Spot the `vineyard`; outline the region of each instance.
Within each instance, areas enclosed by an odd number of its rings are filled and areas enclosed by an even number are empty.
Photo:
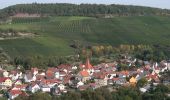
[[[12,24],[21,23],[21,24],[24,23],[28,23],[41,22],[45,22],[49,21],[49,18],[47,17],[37,17],[33,18],[35,17],[27,18],[22,17],[24,18],[14,18],[16,17],[12,18]]]
[[[82,17],[59,17],[37,18],[17,18],[13,19],[12,23],[8,24],[0,25],[0,29],[13,29],[19,31],[23,30],[40,34],[40,36],[34,38],[24,39],[8,40],[0,41],[0,47],[1,47],[12,56],[19,56],[17,55],[25,56],[40,55],[44,56],[63,55],[67,55],[74,54],[74,50],[70,46],[71,41],[78,40],[94,44],[104,44],[108,45],[109,44],[115,46],[121,44],[156,44],[169,45],[170,41],[169,39],[170,35],[170,17],[150,16],[142,17],[118,17],[105,19],[105,18]]]

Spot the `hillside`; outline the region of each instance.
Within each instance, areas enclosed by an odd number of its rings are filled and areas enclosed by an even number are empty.
[[[121,44],[150,44],[169,45],[170,41],[169,36],[170,38],[170,18],[168,17],[153,16],[129,17],[123,17],[105,18],[83,17],[68,17],[59,17],[37,18],[13,18],[12,24],[6,24],[0,25],[0,29],[3,30],[14,29],[12,30],[21,31],[36,32],[40,36],[32,38],[20,39],[6,40],[0,41],[0,45],[11,57],[18,56],[33,56],[37,55],[48,56],[52,56],[69,55],[74,54],[74,49],[69,46],[73,40],[77,40],[85,42],[89,44],[110,44],[114,46]]]
[[[82,4],[78,5],[72,4],[40,4],[34,3],[32,4],[20,4],[12,6],[10,6],[1,10],[0,11],[0,18],[8,18],[9,16],[13,16],[19,13],[34,14],[38,14],[42,16],[49,16],[47,15],[54,16],[78,16],[103,17],[122,16],[140,16],[159,15],[169,15],[170,13],[170,11],[165,9],[152,8],[148,7],[134,6],[116,5],[114,4],[108,5],[100,4]]]

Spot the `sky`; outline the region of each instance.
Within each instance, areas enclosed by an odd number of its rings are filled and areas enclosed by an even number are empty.
[[[0,0],[0,9],[4,8],[11,5],[26,3],[35,3],[33,2],[42,3],[71,3],[78,4],[82,3],[103,4],[117,4],[130,5],[134,5],[145,6],[154,7],[166,9],[170,9],[170,0]]]

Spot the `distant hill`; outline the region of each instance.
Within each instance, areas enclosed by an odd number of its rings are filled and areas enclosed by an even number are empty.
[[[168,47],[170,47],[170,17],[166,16],[135,16],[123,17],[105,18],[85,17],[81,17],[59,16],[61,17],[33,18],[13,18],[11,24],[4,24],[0,25],[0,28],[2,31],[12,29],[16,31],[23,31],[27,32],[36,33],[40,35],[37,37],[31,38],[4,40],[0,41],[0,47],[5,51],[12,57],[19,56],[30,56],[41,55],[45,57],[52,56],[57,56],[70,55],[74,54],[74,49],[69,46],[75,40],[76,40],[90,44],[96,44],[109,45],[116,46],[122,44],[146,44],[164,46],[166,47],[166,50],[170,50]]]
[[[170,16],[168,16],[170,12],[169,10],[163,9],[145,7],[135,6],[113,5],[82,4],[78,5],[72,4],[21,4],[8,7],[0,10],[0,19],[3,20],[0,25],[0,30],[1,34],[14,32],[18,32],[35,33],[39,35],[32,38],[24,38],[10,39],[0,40],[0,48],[1,48],[12,57],[21,56],[32,56],[41,55],[45,57],[52,56],[61,56],[70,55],[74,54],[74,49],[69,46],[75,40],[85,43],[92,44],[96,44],[109,45],[116,46],[122,44],[146,44],[162,46],[167,47],[163,50],[167,50],[169,53],[170,33]],[[9,19],[4,24],[5,19]],[[1,37],[3,38],[7,35],[3,35]]]
[[[28,14],[38,14],[42,15],[59,16],[87,16],[100,17],[119,16],[140,16],[157,15],[170,15],[170,11],[165,9],[152,8],[148,7],[134,6],[116,5],[114,4],[110,5],[106,5],[100,4],[101,5],[95,4],[82,4],[78,5],[72,4],[40,4],[34,3],[32,4],[20,4],[12,6],[10,6],[1,10],[0,11],[0,18],[6,18],[10,16],[14,16],[19,13]]]

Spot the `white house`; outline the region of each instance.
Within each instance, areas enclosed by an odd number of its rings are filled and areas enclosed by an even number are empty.
[[[12,88],[12,90],[17,90],[26,91],[26,89],[28,85],[26,84],[22,84],[24,85],[17,85]]]
[[[51,90],[51,89],[48,85],[45,85],[41,86],[41,91],[46,92],[50,92]]]
[[[31,68],[31,72],[35,75],[38,74],[38,68]]]
[[[38,92],[36,91],[40,90],[40,86],[38,84],[34,83],[29,86],[29,91],[31,91],[33,93]]]
[[[58,87],[60,91],[64,91],[65,89],[65,85],[61,84],[59,84]]]
[[[57,72],[55,72],[55,78],[59,79],[60,78],[60,74],[57,70]]]
[[[9,76],[9,72],[5,71],[3,73],[3,77],[8,77]]]
[[[77,70],[77,66],[73,66],[72,68],[73,70]]]
[[[29,82],[34,81],[36,80],[36,76],[30,72],[28,73],[26,73],[24,77],[25,82]]]
[[[81,81],[77,83],[77,89],[79,86],[83,86],[85,84]]]

